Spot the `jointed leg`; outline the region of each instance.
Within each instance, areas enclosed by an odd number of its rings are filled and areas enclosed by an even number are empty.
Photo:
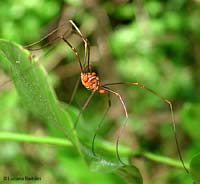
[[[83,71],[83,67],[82,66],[80,57],[76,49],[63,37],[64,38],[62,38],[65,43],[67,43],[70,48],[71,48],[75,55],[79,63],[81,70],[82,71]]]
[[[122,127],[121,127],[117,137],[116,146],[116,151],[117,157],[120,163],[124,165],[126,165],[121,159],[119,153],[119,141],[125,127],[126,127],[128,119],[128,113],[124,102],[120,94],[112,90],[104,85],[103,87],[102,85],[102,88],[111,93],[112,93],[118,97],[121,103],[124,110],[125,115],[126,117],[122,125]]]
[[[92,151],[94,156],[96,156],[95,150],[94,147],[95,139],[99,130],[100,129],[107,114],[111,106],[111,102],[110,95],[108,92],[108,105],[105,112],[104,113],[103,117],[99,123],[97,127],[94,135],[92,141]]]
[[[72,32],[72,27],[68,28],[68,29],[64,27],[66,27],[66,23],[65,23],[56,28],[46,35],[39,40],[30,44],[24,46],[24,48],[27,48],[29,50],[38,50],[46,47],[50,45],[56,41],[58,41],[62,38],[60,37],[65,37],[70,35]],[[47,43],[39,47],[33,48],[31,47],[35,46],[41,42],[44,41],[54,34],[55,34],[55,37]],[[63,29],[65,29],[64,33],[61,34],[63,35],[59,35],[58,32],[59,31]]]
[[[71,104],[74,98],[78,88],[80,82],[80,78],[79,76],[78,80],[77,80],[74,88],[70,99],[69,104]]]
[[[72,49],[76,56],[79,62],[80,68],[81,66],[81,71],[85,70],[89,71],[89,66],[90,48],[89,43],[86,38],[85,38],[81,32],[72,20],[69,20],[68,23],[69,24],[71,25],[69,29],[68,25],[66,29],[66,23],[61,25],[57,28],[52,31],[45,36],[39,40],[31,44],[24,46],[24,48],[26,48],[30,50],[38,50],[46,47],[50,45],[56,41],[58,41],[61,39],[66,43],[67,43],[70,48]],[[81,61],[81,60],[79,55],[76,49],[67,41],[66,37],[73,33],[73,32],[77,34],[77,35],[81,37],[81,38],[84,42],[85,48],[84,61],[82,66]],[[55,36],[55,37],[47,43],[39,47],[31,48],[34,46],[47,39],[54,34]],[[63,28],[64,30],[64,32],[60,33],[57,31],[62,31]],[[73,27],[76,30],[72,30]]]
[[[85,47],[84,60],[84,64],[83,62],[84,68],[85,70],[87,67],[87,71],[89,71],[89,66],[90,62],[89,64],[90,56],[90,46],[88,41],[87,38],[85,38],[79,29],[72,20],[68,21],[71,23],[74,28],[76,32],[81,38],[84,42]]]
[[[111,83],[105,84],[102,86],[107,86],[120,85],[125,84],[137,86],[141,88],[143,88],[153,94],[157,96],[164,102],[169,106],[171,115],[172,128],[173,130],[175,140],[178,154],[181,162],[183,166],[183,167],[187,173],[189,173],[188,169],[187,169],[183,160],[182,155],[181,153],[179,144],[177,136],[175,123],[173,110],[173,106],[171,102],[172,101],[170,101],[159,94],[157,93],[153,90],[149,88],[144,85],[137,82],[119,82],[117,83]]]
[[[74,125],[75,130],[78,124],[78,121],[80,117],[80,116],[85,109],[89,103],[95,92],[94,90],[90,95],[85,102],[83,106],[79,112],[79,113],[76,120],[74,124]]]

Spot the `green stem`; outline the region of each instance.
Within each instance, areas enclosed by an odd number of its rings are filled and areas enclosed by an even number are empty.
[[[0,132],[0,141],[10,141],[25,142],[29,143],[46,144],[50,144],[59,146],[63,146],[72,147],[72,143],[66,139],[61,138],[57,138],[46,136],[35,136],[24,134],[15,133],[7,132]]]
[[[143,152],[142,155],[146,158],[150,160],[157,161],[155,162],[166,163],[164,164],[176,167],[181,168],[183,169],[183,165],[182,165],[181,161],[169,158],[170,157],[165,157],[158,155],[148,152]],[[190,164],[186,163],[186,166],[189,171],[189,165]]]
[[[44,144],[50,144],[60,146],[66,146],[72,148],[73,146],[71,142],[65,139],[61,138],[57,138],[45,136],[35,136],[24,134],[15,133],[5,132],[0,132],[0,141],[14,141],[31,143]],[[153,161],[166,164],[167,165],[180,168],[184,168],[183,167],[180,161],[166,157],[165,157],[155,154],[149,152],[145,152],[140,150],[133,151],[129,149],[124,147],[123,149],[122,147],[122,152],[123,156],[141,156]],[[115,153],[115,146],[112,145],[108,143],[104,142],[102,149],[103,149],[105,149],[105,145],[107,145],[106,148],[108,150],[111,152]],[[189,168],[189,164],[186,164],[186,167]],[[100,147],[101,147],[99,143],[99,147],[98,149],[101,149]]]
[[[120,154],[122,157],[126,157],[132,155],[130,156],[137,157],[143,157],[149,160],[155,161],[156,162],[163,163],[170,166],[181,168],[183,169],[183,167],[182,163],[178,160],[173,159],[149,152],[147,152],[143,150],[134,150],[134,151],[129,148],[122,145],[122,147],[120,144]],[[101,141],[101,144],[97,144],[99,150],[105,150],[115,154],[116,150],[116,147],[112,143],[104,141]],[[189,169],[189,165],[187,162],[185,167]]]

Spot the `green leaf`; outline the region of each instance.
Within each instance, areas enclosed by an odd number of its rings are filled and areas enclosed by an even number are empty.
[[[123,178],[126,183],[129,184],[143,184],[142,177],[139,171],[135,166],[131,165],[122,165],[119,161],[113,160],[115,161],[111,161],[108,157],[107,160],[105,156],[103,157],[100,155],[99,154],[95,155],[92,153],[91,149],[87,148],[86,146],[82,145],[82,152],[84,153],[85,159],[90,167],[90,169],[94,171],[109,172],[113,172]]]
[[[31,56],[28,51],[24,49],[20,46],[11,42],[4,40],[0,40],[0,58],[4,58],[4,61],[8,61],[6,68],[9,66],[12,78],[19,96],[20,96],[21,100],[25,105],[26,108],[36,116],[44,120],[45,122],[53,124],[58,127],[65,132],[65,135],[71,140],[79,151],[78,139],[76,134],[73,128],[73,124],[70,117],[64,109],[60,105],[52,88],[47,79],[47,75],[43,67],[41,66],[31,58]],[[37,67],[35,66],[37,63]]]
[[[141,184],[143,183],[141,174],[140,173],[138,169],[134,166],[123,166],[116,170],[116,173],[123,178],[125,178],[123,179],[127,182],[125,183],[132,184]]]
[[[199,175],[200,167],[200,153],[198,154],[192,158],[191,162],[190,163],[190,174],[192,177],[195,183],[196,184],[200,184],[200,173]]]

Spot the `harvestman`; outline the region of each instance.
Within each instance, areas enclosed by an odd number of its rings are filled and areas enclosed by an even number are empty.
[[[99,92],[100,94],[109,93],[114,94],[119,100],[123,108],[126,117],[118,134],[116,142],[116,155],[119,161],[124,165],[124,163],[121,159],[119,153],[119,141],[123,131],[127,123],[128,118],[128,114],[125,103],[124,102],[120,94],[117,92],[109,88],[109,86],[120,85],[132,85],[137,86],[146,90],[160,98],[161,100],[169,106],[171,115],[171,121],[175,140],[178,154],[183,167],[187,173],[189,173],[188,169],[187,169],[183,160],[179,145],[177,136],[175,123],[172,103],[170,101],[146,86],[137,82],[118,82],[102,84],[101,83],[99,78],[95,72],[92,72],[92,70],[90,62],[90,45],[88,41],[84,36],[76,25],[72,20],[69,20],[69,24],[71,24],[71,28],[74,29],[70,31],[68,30],[63,33],[59,35],[59,34],[49,42],[45,44],[39,48],[30,48],[33,46],[43,41],[54,34],[58,31],[64,29],[65,24],[62,25],[52,31],[44,37],[38,41],[28,45],[24,47],[30,50],[37,50],[45,47],[49,45],[53,42],[57,40],[62,40],[71,48],[75,55],[79,63],[81,71],[80,76],[81,81],[83,86],[90,91],[91,91],[89,98],[88,98],[80,111],[80,112],[74,126],[76,128],[78,121],[80,115],[84,109],[85,109],[95,92]],[[84,60],[82,65],[81,59],[77,51],[68,41],[65,37],[67,37],[69,32],[70,33],[74,33],[76,34],[83,40],[84,44]],[[95,137],[96,137],[98,129],[100,128],[102,121],[101,121],[98,126],[92,141],[92,151],[95,156],[96,154],[94,148]],[[109,100],[109,105],[107,111],[111,105],[110,98]]]

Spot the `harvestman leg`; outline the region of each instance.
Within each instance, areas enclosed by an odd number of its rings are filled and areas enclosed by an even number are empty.
[[[75,34],[76,33],[80,36],[83,41],[85,45],[84,59],[84,63],[82,64],[86,67],[83,69],[86,69],[87,68],[89,72],[89,68],[90,64],[89,61],[90,57],[89,59],[90,55],[90,45],[87,39],[88,38],[85,38],[79,29],[72,20],[69,20],[69,21],[75,29],[76,30]]]
[[[69,45],[70,47],[74,52],[77,57],[77,52],[66,39],[65,37],[71,34],[69,33],[72,33],[72,30],[70,29],[66,30],[62,35],[57,35],[54,39],[43,45],[37,48],[30,48],[38,44],[43,41],[49,37],[54,34],[65,26],[66,26],[66,23],[59,26],[59,27],[55,29],[39,40],[35,42],[28,45],[25,45],[24,48],[28,48],[30,50],[38,50],[42,48],[44,48],[52,44],[52,43],[61,39]],[[80,36],[82,40],[83,40],[85,45],[84,62],[83,64],[88,68],[88,72],[89,70],[89,64],[90,48],[89,43],[85,37],[82,34],[78,28],[72,20],[67,21],[70,23],[75,30],[77,32],[73,32],[75,33]],[[83,71],[83,67],[81,65],[81,71]],[[80,56],[79,59],[79,63],[81,63],[80,60]],[[87,60],[87,64],[86,66],[86,62]]]
[[[128,113],[124,102],[120,94],[119,93],[112,90],[104,85],[102,85],[101,88],[102,88],[108,92],[109,92],[117,96],[121,103],[124,110],[125,116],[126,117],[123,123],[118,135],[117,134],[116,147],[116,151],[117,157],[120,162],[122,165],[126,165],[122,160],[120,157],[119,152],[119,141],[123,131],[127,124],[128,118]]]
[[[57,34],[55,33],[61,29],[66,26],[66,23],[63,24],[53,30],[45,36],[43,37],[39,40],[30,44],[24,46],[24,48],[27,48],[29,50],[39,50],[46,47],[50,45],[56,41],[60,40],[61,38],[61,37],[68,35],[66,36],[71,35],[69,34],[73,31],[70,29],[66,30],[62,35],[62,36],[60,36],[58,35],[47,43],[37,48],[30,48],[38,44],[48,38],[52,35]]]
[[[70,105],[74,99],[76,93],[80,83],[80,77],[79,77],[75,84],[75,86],[74,86],[72,94],[70,99],[69,104]]]
[[[93,91],[89,96],[85,102],[83,106],[79,112],[79,113],[76,120],[74,124],[74,125],[75,130],[78,124],[79,119],[81,115],[89,103],[95,93],[95,91]]]
[[[66,44],[67,42],[67,45],[71,48],[75,55],[79,63],[81,70],[82,72],[83,70],[83,66],[82,66],[80,57],[76,49],[63,37],[61,38]]]
[[[137,82],[120,82],[116,83],[109,83],[102,85],[102,88],[113,93],[120,97],[119,98],[122,104],[125,111],[126,117],[127,120],[128,116],[126,108],[123,101],[122,100],[119,94],[115,92],[110,90],[110,89],[105,88],[106,86],[119,85],[125,85],[123,84],[133,85],[138,87],[143,88],[153,94],[157,96],[170,107],[171,118],[172,126],[173,131],[175,140],[178,153],[180,160],[183,166],[183,167],[187,173],[189,173],[188,169],[187,169],[183,160],[182,155],[181,153],[179,144],[177,135],[175,123],[173,110],[173,106],[171,102],[172,101],[170,101],[162,96],[151,89],[142,84],[141,84]],[[119,141],[118,139],[117,143],[117,145]],[[126,123],[127,122],[123,123],[126,124]],[[119,136],[121,134],[120,132]]]
[[[111,102],[110,95],[108,92],[108,105],[105,112],[104,113],[103,117],[99,123],[97,127],[94,135],[92,141],[92,152],[95,157],[96,155],[94,146],[95,142],[95,139],[99,130],[102,126],[104,120],[111,106]]]

